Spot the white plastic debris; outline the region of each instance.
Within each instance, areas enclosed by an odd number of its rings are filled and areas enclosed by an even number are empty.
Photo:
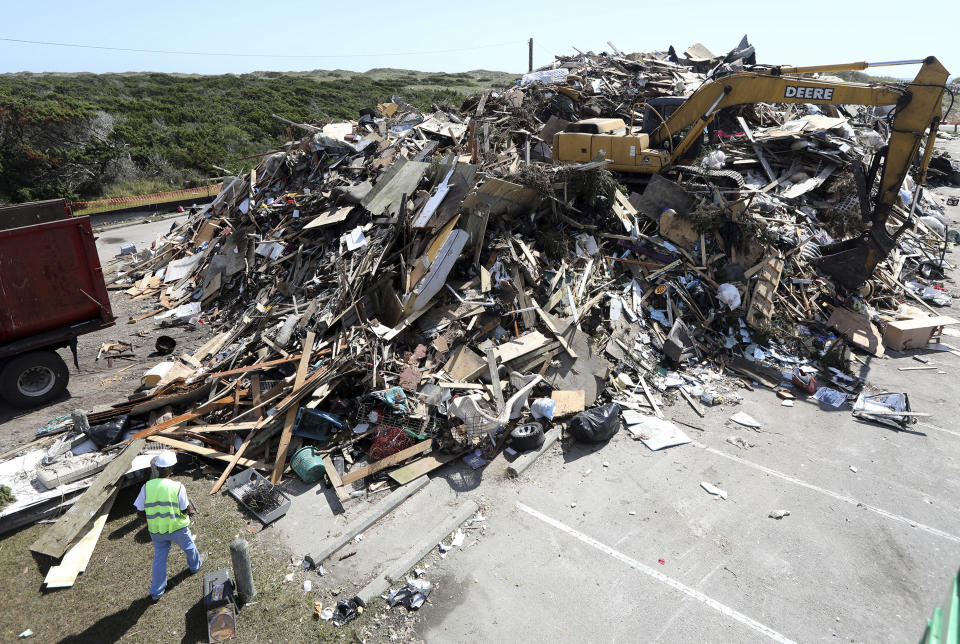
[[[858,469],[854,466],[851,465],[849,468],[851,472],[856,473],[858,472]]]
[[[741,298],[738,290],[733,284],[727,283],[720,284],[717,290],[717,298],[728,306],[732,310],[740,306],[741,302]]]
[[[730,420],[747,427],[756,428],[761,428],[761,423],[749,415],[744,412],[738,412],[729,418]]]
[[[771,511],[768,516],[775,519],[779,520],[785,517],[790,515],[790,511],[782,509],[780,510]]]
[[[569,69],[565,68],[557,68],[526,73],[521,77],[520,84],[522,86],[539,81],[548,84],[559,83],[563,83],[569,74]]]
[[[715,150],[703,158],[702,165],[707,168],[713,170],[719,170],[723,168],[726,160],[726,156],[721,150]]]
[[[546,419],[552,420],[556,409],[557,403],[556,401],[550,398],[541,398],[533,401],[530,406],[531,413],[535,419],[548,418]]]
[[[720,497],[722,499],[726,500],[728,496],[726,491],[719,488],[708,482],[705,481],[700,483],[700,486],[707,492],[712,495]]]
[[[324,608],[320,615],[320,618],[326,621],[331,620],[334,614],[333,608],[329,607],[328,608]]]
[[[742,449],[747,449],[752,446],[751,444],[741,437],[737,436],[730,436],[726,438],[726,442],[727,442]]]
[[[352,230],[344,234],[341,238],[350,252],[366,246],[367,242],[362,228],[358,226]]]
[[[312,581],[308,579],[309,580],[304,580],[303,585],[303,590],[306,592],[310,592],[312,589]]]
[[[462,530],[458,529],[451,543],[451,547],[455,547],[458,548],[462,547],[465,538],[465,534]]]

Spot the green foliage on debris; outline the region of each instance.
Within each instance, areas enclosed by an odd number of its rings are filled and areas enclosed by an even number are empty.
[[[414,106],[429,109],[435,104],[459,105],[466,95],[509,84],[516,76],[489,71],[449,74],[377,69],[363,74],[338,70],[303,73],[262,72],[253,74],[204,76],[151,73],[123,74],[0,74],[0,203],[59,197],[84,200],[205,185],[210,178],[226,174],[214,165],[234,172],[246,170],[257,161],[242,158],[272,150],[290,138],[285,124],[271,117],[274,113],[299,123],[356,118],[360,109],[372,108],[396,95]]]
[[[8,486],[0,485],[0,510],[13,503],[17,500],[12,493],[11,489]]]

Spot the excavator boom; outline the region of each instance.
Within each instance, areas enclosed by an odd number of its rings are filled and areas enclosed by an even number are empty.
[[[705,82],[668,117],[646,134],[635,134],[619,119],[596,119],[576,123],[554,137],[554,158],[561,162],[588,161],[600,154],[612,161],[608,167],[615,171],[638,173],[658,173],[676,164],[688,154],[720,110],[733,106],[758,103],[854,104],[876,106],[895,106],[877,199],[872,213],[863,213],[873,225],[862,237],[825,249],[820,265],[846,287],[855,288],[869,278],[876,266],[892,249],[896,237],[886,231],[886,222],[927,130],[930,136],[920,176],[925,176],[925,166],[941,116],[941,101],[949,73],[936,58],[932,56],[919,61],[898,61],[902,63],[922,63],[915,79],[907,85],[846,83],[814,79],[798,75],[803,73],[867,68],[869,63],[807,67],[781,67],[735,73]]]

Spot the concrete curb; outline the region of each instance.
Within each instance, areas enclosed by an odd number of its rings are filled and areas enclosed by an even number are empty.
[[[391,583],[400,579],[437,545],[441,540],[479,510],[477,503],[473,501],[466,501],[450,516],[432,530],[397,561],[356,594],[355,598],[365,604],[378,597],[389,589]]]
[[[346,526],[343,533],[337,537],[327,539],[317,550],[304,556],[304,560],[308,562],[311,567],[315,567],[332,554],[341,548],[366,529],[385,516],[411,496],[429,483],[430,478],[424,475],[407,484],[399,487],[365,513]]]
[[[538,450],[526,453],[518,457],[507,469],[508,476],[513,477],[518,477],[527,469],[559,439],[561,430],[561,426],[556,426],[547,433],[544,438],[544,442]]]

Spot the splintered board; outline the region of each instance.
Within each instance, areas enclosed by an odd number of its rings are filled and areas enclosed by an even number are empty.
[[[461,456],[464,452],[452,454],[431,454],[405,466],[397,469],[389,473],[390,478],[400,484],[403,485]]]
[[[90,521],[88,530],[65,554],[60,564],[49,569],[45,578],[44,583],[47,589],[72,587],[80,573],[84,573],[104,527],[118,491],[116,488],[113,493],[104,504],[97,515]]]
[[[69,546],[89,522],[91,517],[97,514],[117,489],[116,485],[120,478],[126,473],[134,459],[141,451],[145,443],[144,439],[135,439],[117,456],[105,468],[95,479],[74,505],[52,526],[47,529],[30,547],[30,551],[58,559],[66,552]]]
[[[764,261],[760,270],[751,298],[746,318],[748,325],[755,329],[768,323],[773,315],[776,294],[785,260],[777,256],[768,256]]]

